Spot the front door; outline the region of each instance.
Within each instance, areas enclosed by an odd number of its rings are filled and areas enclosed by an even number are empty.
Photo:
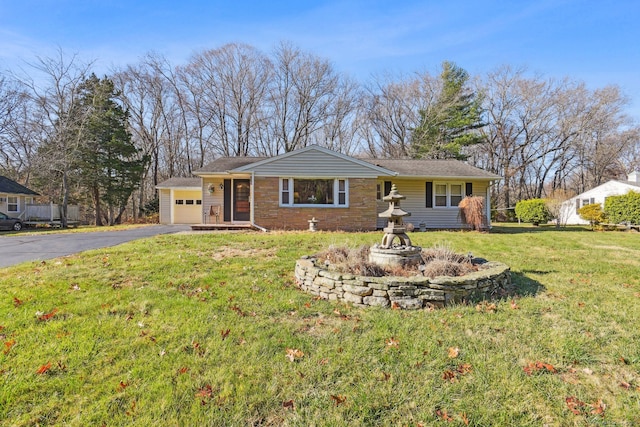
[[[250,180],[246,179],[239,180],[233,180],[233,221],[250,221]]]

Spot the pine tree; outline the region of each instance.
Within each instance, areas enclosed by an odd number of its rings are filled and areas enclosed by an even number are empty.
[[[83,185],[89,190],[95,207],[96,225],[102,225],[102,206],[106,207],[109,226],[119,222],[131,194],[137,187],[148,159],[140,154],[139,150],[133,144],[128,127],[129,114],[115,100],[117,96],[113,82],[107,78],[99,79],[93,74],[81,85],[81,99],[78,112],[86,117],[85,124],[80,130],[83,143],[79,163]]]
[[[448,158],[465,159],[462,148],[481,142],[481,136],[475,130],[484,126],[481,119],[482,110],[480,97],[468,87],[469,76],[467,72],[453,63],[445,61],[442,65],[442,72],[440,76],[442,88],[437,101],[426,109],[420,111],[420,124],[413,130],[411,143],[413,157],[418,158],[444,159]]]

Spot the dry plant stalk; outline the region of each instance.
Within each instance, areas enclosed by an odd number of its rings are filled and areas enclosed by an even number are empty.
[[[444,276],[459,276],[475,270],[469,257],[456,253],[447,246],[442,245],[422,250],[423,264],[411,266],[391,266],[383,267],[368,261],[369,247],[364,245],[357,248],[337,247],[332,245],[325,251],[317,255],[318,259],[326,264],[331,270],[346,272],[352,274],[372,277],[395,276],[403,276],[407,277],[421,275],[429,277]]]

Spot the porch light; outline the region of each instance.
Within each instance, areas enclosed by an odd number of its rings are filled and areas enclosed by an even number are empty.
[[[209,194],[213,194],[215,189],[213,185],[214,184],[208,184],[207,191],[208,189]]]
[[[219,184],[219,189],[222,190],[224,190],[224,184],[222,183]]]

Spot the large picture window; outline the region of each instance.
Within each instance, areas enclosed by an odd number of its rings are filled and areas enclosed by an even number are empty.
[[[302,206],[333,207],[337,206],[344,207],[348,206],[348,181],[344,179],[309,179],[286,178],[281,179],[280,194],[281,205],[286,206]]]

